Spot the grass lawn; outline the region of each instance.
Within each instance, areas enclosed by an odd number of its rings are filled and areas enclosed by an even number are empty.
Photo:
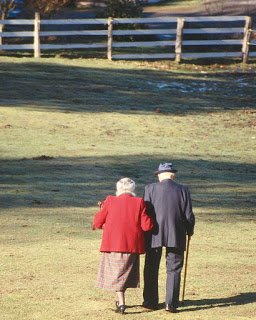
[[[203,0],[166,0],[164,1],[160,1],[156,3],[150,3],[145,5],[144,8],[144,12],[148,12],[149,10],[156,13],[162,12],[163,13],[167,10],[175,11],[178,10],[192,10],[195,8],[204,8],[204,5]],[[215,6],[216,8],[216,3]]]
[[[185,6],[198,5],[203,3],[203,1],[201,0],[168,0],[170,1],[166,0],[164,1],[160,1],[156,4],[155,5],[165,6],[170,7],[180,7]]]
[[[256,305],[256,289],[255,180],[256,102],[255,65],[199,65],[185,64],[178,67],[170,63],[120,62],[92,59],[69,59],[53,58],[37,60],[30,58],[10,58],[0,57],[0,207],[0,320],[52,320],[113,319],[121,317],[113,312],[115,295],[95,288],[95,280],[100,257],[99,250],[101,233],[90,229],[92,218],[97,209],[96,204],[108,194],[114,194],[116,180],[127,175],[137,181],[137,194],[142,196],[144,184],[154,181],[153,173],[161,161],[171,161],[179,168],[178,181],[190,187],[197,222],[190,249],[185,302],[177,315],[167,315],[164,310],[148,312],[142,308],[142,289],[127,291],[128,319],[222,320],[255,319]],[[164,302],[165,263],[163,258],[161,266],[160,287],[160,303]],[[144,265],[141,256],[141,271]]]

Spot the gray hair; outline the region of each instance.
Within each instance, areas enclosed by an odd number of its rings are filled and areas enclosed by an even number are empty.
[[[125,193],[129,193],[135,196],[135,192],[134,194],[135,188],[135,183],[132,179],[128,178],[121,178],[116,184],[116,195],[118,196]]]

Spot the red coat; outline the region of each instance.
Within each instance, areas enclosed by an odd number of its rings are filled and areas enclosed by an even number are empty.
[[[145,252],[144,243],[144,231],[148,231],[152,229],[153,225],[152,219],[146,214],[146,208],[144,200],[139,197],[135,197],[130,194],[123,194],[119,196],[107,196],[103,206],[95,215],[93,224],[97,228],[103,228],[102,241],[100,251],[103,252],[113,252],[136,253],[141,254]]]

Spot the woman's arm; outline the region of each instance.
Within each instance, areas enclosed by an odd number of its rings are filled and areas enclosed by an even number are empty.
[[[98,204],[100,208],[100,210],[95,214],[93,222],[93,230],[97,229],[101,229],[105,223],[108,212],[108,205],[109,201],[108,196],[105,201],[101,202],[99,200]]]

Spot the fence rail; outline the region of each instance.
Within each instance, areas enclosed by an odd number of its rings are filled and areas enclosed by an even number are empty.
[[[183,59],[220,58],[235,57],[247,62],[250,57],[256,57],[255,49],[256,41],[252,39],[251,18],[247,16],[176,17],[137,18],[81,19],[61,19],[55,20],[41,19],[37,13],[34,19],[0,20],[0,50],[4,51],[13,50],[17,51],[24,50],[33,51],[34,57],[39,58],[43,50],[97,49],[103,49],[108,59],[175,59],[178,63]]]

